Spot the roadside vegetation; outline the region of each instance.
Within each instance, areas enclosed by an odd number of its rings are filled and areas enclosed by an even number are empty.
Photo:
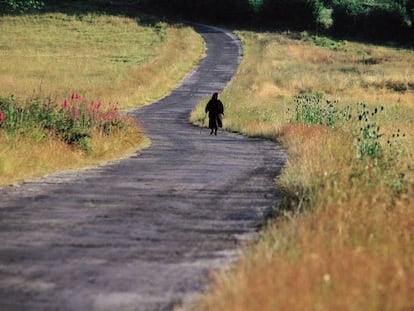
[[[167,94],[183,77],[202,56],[204,48],[201,38],[189,27],[169,24],[155,18],[140,14],[132,16],[110,11],[100,11],[108,3],[101,1],[86,4],[79,0],[66,4],[45,5],[41,11],[30,14],[3,14],[0,18],[0,152],[0,186],[62,170],[89,166],[129,155],[135,150],[148,144],[138,124],[131,119],[121,115],[120,110],[149,103]],[[23,1],[7,1],[13,4]]]
[[[196,310],[408,310],[414,308],[412,297],[414,290],[414,106],[414,52],[402,46],[412,46],[414,23],[414,2],[410,0],[260,0],[224,1],[144,0],[133,2],[158,12],[230,24],[240,22],[248,26],[277,28],[282,30],[270,32],[238,31],[244,47],[244,56],[238,73],[221,96],[225,106],[224,129],[283,142],[289,155],[284,171],[276,183],[282,197],[256,243],[248,246],[236,266],[217,274],[207,294],[198,301]],[[66,168],[80,167],[123,156],[144,142],[140,128],[119,114],[118,109],[144,104],[164,95],[200,57],[202,50],[200,38],[186,27],[174,26],[147,17],[133,18],[91,10],[84,14],[48,13],[46,2],[44,13],[18,16],[3,15],[0,20],[0,96],[0,185]],[[40,1],[7,1],[0,2],[3,11],[19,11],[15,4],[26,2],[34,4],[23,8],[22,12],[40,5]],[[203,125],[205,100],[192,112],[191,121]],[[74,1],[75,5],[102,4],[107,1]],[[354,39],[382,42],[387,45],[356,42]]]
[[[213,0],[196,1],[180,0],[140,0],[141,4],[159,14],[161,13],[228,25],[240,25],[257,28],[271,28],[295,30],[309,30],[340,37],[354,38],[384,42],[404,42],[412,45],[414,31],[414,0],[223,0],[219,1]]]
[[[279,141],[286,147],[289,157],[282,174],[276,182],[282,198],[257,242],[245,248],[237,265],[216,275],[215,280],[205,296],[197,303],[196,310],[407,310],[414,307],[412,297],[414,289],[414,139],[414,54],[412,50],[334,39],[302,32],[283,31],[262,33],[258,32],[238,31],[244,47],[244,56],[237,74],[221,95],[225,108],[224,127],[228,130]],[[203,125],[205,100],[193,111],[191,119],[195,124]]]

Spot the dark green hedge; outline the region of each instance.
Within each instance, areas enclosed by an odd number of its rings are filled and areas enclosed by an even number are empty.
[[[251,18],[254,10],[249,0],[189,0],[143,0],[142,2],[144,6],[148,7],[157,12],[172,14],[182,17],[193,19],[200,19],[214,22],[227,23],[229,24],[237,22],[239,23]]]
[[[35,0],[0,0],[0,13],[13,13],[22,14],[27,12],[36,10],[40,10],[44,5],[43,1]]]
[[[333,3],[333,10],[332,14],[333,24],[331,31],[335,34],[377,40],[401,40],[409,36],[409,17],[407,12],[406,1],[386,1],[368,2],[360,0],[335,0]]]
[[[322,2],[319,0],[263,0],[262,15],[263,20],[266,24],[274,26],[299,30],[310,29],[316,29],[321,11],[324,7]]]

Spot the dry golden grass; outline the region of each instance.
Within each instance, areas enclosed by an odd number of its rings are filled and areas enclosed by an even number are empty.
[[[336,51],[310,44],[308,38],[297,40],[290,35],[240,32],[244,48],[244,58],[237,75],[221,96],[225,105],[225,125],[228,129],[279,140],[287,147],[289,158],[277,184],[284,197],[281,208],[274,212],[278,217],[269,221],[258,242],[246,247],[237,265],[216,274],[209,290],[194,306],[195,310],[411,310],[414,306],[412,295],[414,291],[414,131],[414,90],[409,87],[414,81],[414,51],[348,42]],[[397,159],[382,171],[373,171],[370,165],[357,160],[352,133],[358,126],[356,120],[334,128],[315,125],[310,126],[288,123],[287,108],[292,106],[292,97],[303,92],[324,94],[326,98],[340,99],[340,106],[364,102],[371,106],[385,105],[385,113],[377,117],[384,135],[383,141],[398,129],[407,134],[397,149],[384,147],[386,152],[405,150]],[[203,102],[192,115],[193,122],[199,123]],[[398,174],[404,174],[402,187],[398,187]],[[408,89],[403,92],[399,83]]]
[[[34,93],[62,100],[74,92],[96,101],[111,102],[118,102],[121,107],[135,107],[150,102],[163,96],[176,85],[200,58],[204,50],[201,38],[189,27],[173,26],[160,22],[153,27],[141,25],[139,20],[118,16],[91,14],[79,16],[57,13],[51,14],[20,16],[16,17],[6,16],[0,20],[0,28],[2,35],[0,39],[0,94],[7,95],[13,94],[19,98],[25,99]]]
[[[59,13],[15,16],[3,16],[0,20],[0,96],[8,96],[12,94],[21,101],[33,96],[49,97],[58,102],[70,97],[73,92],[78,93],[88,100],[103,103],[118,102],[120,108],[135,107],[149,103],[166,95],[184,76],[202,56],[204,52],[204,45],[201,38],[189,27],[153,21],[153,25],[141,23],[139,18],[131,18],[106,14],[96,14],[74,15]],[[0,186],[44,175],[56,171],[79,168],[98,164],[130,155],[133,149],[142,148],[149,144],[139,129],[132,129],[107,136],[94,135],[91,140],[92,152],[83,153],[62,143],[56,138],[39,139],[35,134],[11,138],[4,130],[0,134]]]
[[[0,141],[0,178],[0,187],[43,176],[57,171],[78,169],[101,164],[110,161],[119,159],[131,155],[139,149],[147,147],[150,143],[148,139],[144,137],[142,130],[132,123],[128,129],[119,130],[109,135],[94,133],[91,139],[91,151],[87,153],[81,151],[77,148],[71,146],[54,137],[47,137],[35,143],[35,137],[19,136],[9,137],[1,136]]]

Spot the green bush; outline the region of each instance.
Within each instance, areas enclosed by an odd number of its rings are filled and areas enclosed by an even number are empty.
[[[364,32],[368,38],[389,40],[396,39],[402,39],[407,35],[408,31],[408,26],[405,19],[406,15],[405,7],[398,3],[388,3],[388,4],[373,6],[369,11],[365,19],[364,28]]]
[[[368,10],[361,1],[355,0],[351,1],[345,0],[335,0],[333,3],[333,9],[332,16],[333,22],[332,29],[335,34],[344,35],[354,36],[359,33],[363,17],[367,14]]]
[[[359,37],[376,40],[400,40],[406,38],[408,34],[407,11],[404,1],[380,1],[347,0],[334,0],[332,16],[333,22],[332,30],[335,34],[349,36]]]
[[[236,22],[242,22],[250,18],[258,4],[249,0],[205,0],[201,1],[185,0],[144,0],[141,4],[145,7],[150,8],[158,14],[160,12],[177,15],[183,17],[191,18],[192,20],[196,19],[207,20],[213,22],[229,23]]]
[[[324,7],[322,2],[319,0],[264,0],[262,8],[262,16],[265,22],[271,26],[294,29],[297,30],[313,29],[317,28],[321,12]]]
[[[0,12],[7,13],[11,12],[12,13],[17,13],[21,14],[25,13],[29,11],[42,9],[44,5],[44,1],[32,0],[0,0]]]
[[[406,8],[407,14],[409,17],[411,21],[411,28],[414,29],[414,0],[407,0],[406,4]]]

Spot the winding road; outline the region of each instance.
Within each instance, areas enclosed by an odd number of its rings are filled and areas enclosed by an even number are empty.
[[[252,235],[268,210],[279,199],[273,183],[284,162],[285,154],[280,147],[268,141],[243,137],[233,133],[219,132],[217,136],[210,136],[208,130],[201,130],[188,123],[189,112],[201,98],[223,89],[237,69],[241,55],[240,42],[233,34],[215,27],[193,25],[205,40],[207,48],[206,56],[170,95],[155,103],[129,112],[140,120],[152,142],[151,147],[130,158],[87,170],[54,174],[44,178],[0,190],[0,310],[168,310],[185,303],[204,290],[211,270],[225,266],[235,259],[242,243]]]

